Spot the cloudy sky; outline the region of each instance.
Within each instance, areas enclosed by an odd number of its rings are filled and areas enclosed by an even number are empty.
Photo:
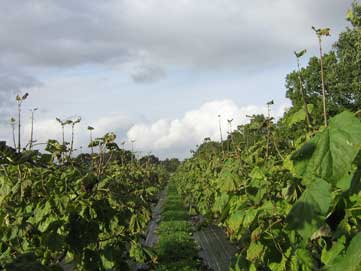
[[[208,136],[215,140],[219,140],[217,115],[221,114],[225,133],[228,118],[234,118],[234,127],[246,121],[245,114],[265,112],[265,102],[275,99],[274,115],[281,115],[288,102],[285,98],[284,77],[295,67],[294,50],[308,48],[308,57],[317,54],[317,41],[311,29],[312,24],[318,27],[331,26],[333,36],[324,42],[328,50],[347,24],[344,17],[353,0],[196,0],[104,0],[56,0],[2,0],[0,11],[0,140],[10,141],[11,135],[8,119],[17,112],[14,98],[17,92],[30,92],[29,98],[23,103],[24,141],[28,140],[30,108],[39,107],[35,121],[35,138],[42,143],[48,138],[59,138],[61,131],[54,117],[68,118],[80,115],[83,122],[77,127],[76,146],[87,146],[87,124],[95,127],[94,135],[99,136],[109,131],[117,132],[118,142],[135,140],[135,150],[144,154],[151,152],[162,157],[188,157],[190,150]]]

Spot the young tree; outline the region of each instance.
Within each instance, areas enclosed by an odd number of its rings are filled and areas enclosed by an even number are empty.
[[[320,62],[321,72],[320,70],[321,76],[322,95],[323,107],[324,120],[324,124],[327,128],[328,124],[327,115],[326,101],[325,86],[324,78],[323,59],[322,39],[322,37],[326,36],[330,36],[330,28],[324,28],[316,29],[313,25],[312,28],[317,36],[319,44],[320,58]]]
[[[90,138],[90,144],[89,144],[91,148],[91,154],[92,154],[94,153],[93,148],[93,143],[92,145],[93,141],[93,137],[92,132],[94,129],[92,126],[88,126],[88,128],[87,128],[89,132]]]
[[[31,150],[33,146],[33,143],[37,141],[34,141],[33,135],[34,127],[34,112],[38,110],[38,108],[32,108],[34,109],[30,109],[31,115],[31,129],[30,136],[29,149]]]
[[[18,109],[18,143],[17,150],[19,154],[21,151],[21,106],[23,101],[27,98],[29,94],[27,93],[26,92],[23,96],[17,95],[16,98]]]
[[[9,121],[12,131],[12,136],[14,148],[16,149],[16,142],[15,133],[15,129],[16,121],[14,117],[11,117],[10,119],[10,123]]]
[[[136,141],[137,140],[131,140],[131,146],[132,160],[132,164],[134,161],[133,156],[135,156],[134,151],[134,145]]]
[[[76,119],[72,120],[71,121],[71,142],[69,154],[69,158],[70,158],[73,151],[74,145],[74,135],[75,125],[79,123],[80,123],[81,119],[81,117],[77,117]]]
[[[62,143],[65,147],[65,126],[70,124],[73,122],[70,120],[61,120],[60,118],[56,118],[56,119],[59,123],[61,125],[62,131]]]
[[[124,165],[124,158],[126,154],[126,152],[124,146],[126,143],[126,141],[123,141],[120,143],[122,152],[121,153],[120,157],[121,161],[121,165]]]
[[[267,161],[269,153],[269,148],[271,136],[271,128],[270,126],[272,118],[271,117],[271,106],[274,105],[274,101],[272,100],[268,102],[267,103],[267,121],[266,119],[267,125],[267,133],[266,150],[266,154],[265,156]]]
[[[218,115],[218,121],[220,136],[220,140],[222,144],[223,141],[222,131],[221,122],[221,115]]]
[[[233,118],[231,119],[227,119],[229,132],[228,132],[230,140],[230,144],[228,144],[229,150],[231,149],[231,145],[233,145],[233,141],[232,130],[232,126]]]
[[[66,152],[66,148],[65,135],[65,126],[70,124],[73,122],[70,120],[61,120],[60,118],[56,118],[56,119],[59,123],[61,125],[62,131],[62,146],[64,150],[61,154],[63,162],[64,162],[65,158],[65,156],[64,151],[65,153]]]
[[[233,119],[227,119],[228,124],[229,128],[228,126],[229,130],[229,134],[233,133],[232,132],[232,123]]]
[[[294,53],[296,57],[297,60],[298,76],[300,88],[300,91],[303,102],[305,114],[306,114],[307,128],[308,129],[312,127],[311,122],[310,114],[308,110],[306,98],[306,95],[303,88],[303,83],[301,73],[300,63],[300,59],[307,51],[305,48],[304,50],[297,52],[295,51]]]

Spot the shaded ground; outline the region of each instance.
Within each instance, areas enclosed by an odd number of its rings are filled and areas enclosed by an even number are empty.
[[[159,237],[157,233],[157,228],[158,228],[161,217],[162,208],[167,194],[168,188],[166,187],[163,191],[159,193],[159,199],[157,203],[152,209],[152,218],[148,226],[145,240],[143,241],[143,245],[154,248],[157,243],[158,243],[159,239]],[[132,270],[149,270],[149,265],[147,264],[139,264],[132,262],[129,263],[131,271]]]
[[[232,258],[237,251],[237,248],[233,245],[230,242],[227,238],[226,235],[222,229],[214,225],[210,225],[205,227],[198,231],[194,232],[194,238],[198,244],[201,248],[199,255],[203,260],[204,264],[211,270],[216,271],[228,271]]]
[[[156,235],[156,230],[158,226],[158,224],[161,218],[161,214],[163,203],[164,205],[165,198],[167,194],[167,188],[166,188],[160,193],[158,202],[154,208],[152,210],[152,219],[150,223],[149,224],[145,240],[143,244],[149,247],[154,247],[156,243],[157,243],[159,238],[157,234]]]

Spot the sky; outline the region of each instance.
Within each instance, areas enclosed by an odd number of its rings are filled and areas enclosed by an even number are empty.
[[[185,158],[190,156],[190,151],[206,137],[220,141],[217,115],[221,115],[221,123],[224,137],[228,131],[247,121],[246,114],[266,113],[266,103],[273,99],[275,103],[271,113],[276,117],[281,116],[290,103],[285,97],[285,76],[295,68],[294,50],[307,49],[308,53],[301,64],[306,65],[308,58],[317,54],[317,40],[310,26],[331,28],[332,36],[324,42],[326,50],[330,50],[339,33],[349,25],[344,17],[353,0],[254,0],[250,1],[238,0],[103,0],[52,0],[2,0],[0,11],[0,140],[12,141],[9,119],[16,114],[15,95],[19,93],[29,92],[29,97],[22,104],[22,139],[25,144],[29,140],[30,128],[30,108],[40,108],[35,113],[34,136],[38,143],[46,142],[47,138],[60,139],[61,129],[55,118],[67,119],[81,116],[82,121],[75,129],[75,147],[86,151],[89,138],[87,126],[95,127],[94,135],[99,137],[108,132],[116,132],[118,143],[125,141],[125,148],[131,148],[130,141],[135,140],[134,148],[138,155],[154,154],[162,158],[170,157]],[[66,132],[66,139],[70,141],[70,127]],[[232,127],[228,127],[227,119],[233,119]]]

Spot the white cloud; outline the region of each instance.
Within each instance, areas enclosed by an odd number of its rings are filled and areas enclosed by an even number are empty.
[[[124,135],[127,130],[134,124],[135,120],[133,119],[129,116],[123,113],[114,113],[105,117],[98,118],[98,119],[90,125],[93,126],[96,128],[94,131],[98,136],[102,136],[106,133],[109,132],[113,132],[120,133]]]
[[[221,123],[223,138],[225,138],[229,129],[229,125],[227,120],[233,119],[232,124],[232,130],[239,125],[248,122],[246,115],[259,114],[266,114],[267,110],[266,106],[257,106],[253,105],[247,106],[239,106],[230,100],[221,100],[208,102],[204,104],[199,108],[185,113],[182,118],[173,120],[161,119],[152,123],[142,123],[136,124],[128,131],[127,135],[129,140],[136,140],[136,149],[147,152],[151,151],[161,156],[168,155],[175,155],[182,158],[197,144],[201,143],[204,138],[209,137],[213,140],[220,140],[220,135],[218,120],[218,115],[221,115]],[[286,105],[278,106],[272,114],[275,117],[280,117],[283,113]]]
[[[258,106],[254,105],[244,106],[239,106],[234,102],[230,100],[216,100],[205,103],[198,108],[184,113],[183,117],[178,119],[161,119],[151,123],[144,122],[122,113],[115,113],[97,119],[90,124],[84,119],[76,126],[75,131],[74,145],[77,150],[81,145],[86,152],[89,141],[89,134],[86,126],[90,125],[94,127],[94,138],[102,136],[108,132],[114,132],[118,135],[117,142],[119,143],[124,140],[128,142],[126,146],[129,150],[131,147],[130,141],[135,139],[135,150],[144,154],[150,152],[163,158],[170,157],[176,157],[183,158],[188,156],[190,150],[203,141],[204,138],[209,137],[213,140],[220,140],[218,120],[218,115],[221,115],[221,125],[223,133],[223,138],[226,138],[229,128],[227,120],[233,118],[232,127],[234,129],[239,125],[248,122],[246,115],[259,114],[266,114],[267,110],[266,106]],[[60,141],[62,136],[61,127],[55,119],[36,119],[34,127],[34,138],[39,143],[46,143],[48,139],[56,139]],[[24,114],[23,118],[22,141],[22,146],[26,145],[29,141],[30,135],[30,122],[27,115]],[[11,131],[9,125],[3,125],[0,129],[0,138],[5,139],[11,144]],[[281,116],[285,110],[285,105],[275,106],[272,115],[277,118]],[[71,129],[68,125],[65,130],[65,140],[70,143],[71,135]],[[35,148],[43,149],[44,144]]]

